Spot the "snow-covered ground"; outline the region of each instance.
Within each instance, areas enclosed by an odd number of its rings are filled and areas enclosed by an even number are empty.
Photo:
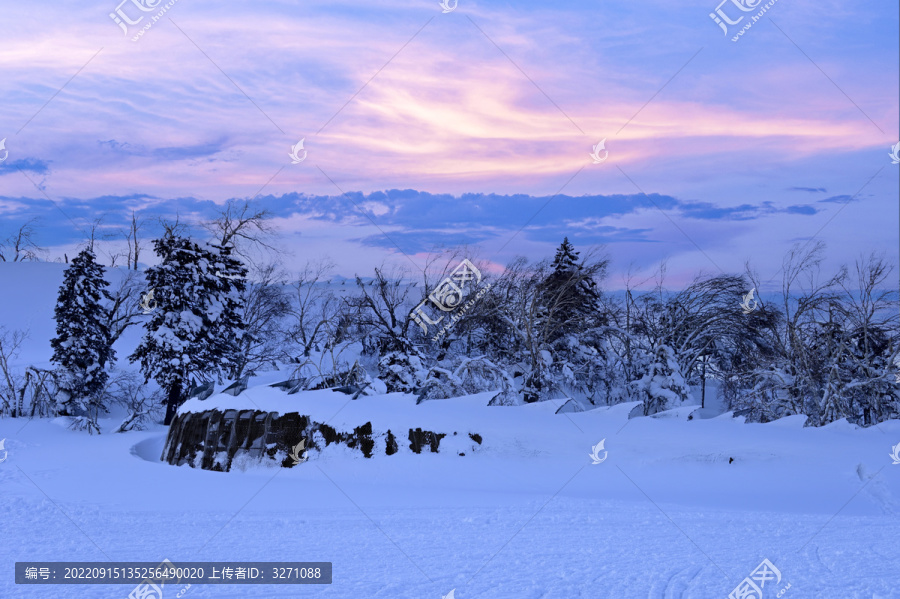
[[[111,434],[122,414],[101,422],[105,433],[97,437],[65,429],[66,421],[1,419],[0,484],[0,598],[127,598],[132,586],[25,586],[13,584],[13,562],[31,560],[114,561],[332,561],[334,582],[326,586],[193,585],[184,598],[440,598],[455,590],[454,599],[724,598],[766,558],[775,564],[783,578],[764,587],[764,598],[797,598],[900,598],[900,465],[891,464],[891,447],[900,443],[900,421],[861,430],[842,421],[823,428],[804,428],[799,416],[760,426],[717,413],[713,390],[707,395],[711,408],[689,420],[693,405],[652,417],[628,419],[633,403],[572,414],[556,414],[552,403],[513,407],[486,407],[489,394],[414,404],[414,397],[397,395],[358,398],[325,391],[289,395],[259,386],[279,376],[271,373],[253,380],[254,387],[228,402],[284,410],[292,408],[345,432],[370,420],[377,434],[391,427],[401,446],[400,454],[385,456],[381,440],[372,460],[344,447],[330,447],[293,469],[255,467],[223,473],[166,465],[159,460],[167,429]],[[0,324],[31,331],[16,364],[47,364],[53,303],[63,265],[0,264],[0,281],[15,281],[0,292]],[[412,454],[405,436],[411,426],[446,433],[439,453]],[[116,347],[123,366],[141,331],[130,330]],[[589,453],[603,439],[606,460],[593,465]],[[484,443],[476,448],[467,433],[481,434]],[[201,409],[226,399],[213,395]]]
[[[330,447],[292,470],[260,467],[223,473],[167,465],[159,461],[165,430],[92,437],[64,429],[62,421],[0,420],[0,438],[7,438],[8,459],[0,464],[0,552],[7,573],[0,579],[0,597],[126,597],[132,588],[121,586],[16,586],[11,580],[15,560],[119,561],[332,561],[335,581],[330,586],[192,586],[183,597],[243,597],[440,598],[455,588],[455,598],[724,598],[766,557],[783,573],[780,585],[766,584],[766,598],[791,585],[783,597],[849,598],[900,597],[900,564],[896,550],[900,529],[900,469],[887,455],[900,438],[900,422],[862,430],[841,422],[821,429],[803,428],[801,417],[764,425],[746,424],[729,416],[687,421],[688,407],[659,418],[626,419],[631,405],[558,416],[550,403],[511,408],[486,407],[486,395],[414,405],[413,397],[393,395],[349,401],[344,394],[321,392],[291,397],[308,413],[342,429],[371,419],[376,431],[418,425],[449,433],[441,448],[470,445],[467,432],[482,434],[483,444],[476,452],[413,455],[401,433],[401,453],[369,459],[344,447]],[[594,465],[588,453],[603,438],[608,458]]]

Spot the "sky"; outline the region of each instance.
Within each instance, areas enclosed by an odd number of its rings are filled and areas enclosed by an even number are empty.
[[[900,175],[889,154],[900,136],[898,6],[895,0],[869,2],[788,0],[540,2],[488,3],[461,0],[401,2],[215,2],[195,0],[104,0],[87,2],[4,3],[0,69],[0,239],[34,217],[38,240],[51,260],[82,245],[92,224],[113,240],[135,212],[151,224],[160,217],[198,224],[231,199],[249,200],[270,210],[280,237],[280,255],[289,269],[312,257],[330,257],[338,275],[368,274],[383,262],[422,268],[436,248],[459,246],[498,267],[519,254],[536,261],[550,256],[565,235],[582,251],[598,247],[611,258],[613,286],[628,272],[650,275],[663,260],[675,284],[699,273],[741,272],[748,260],[765,280],[776,275],[791,244],[820,240],[828,244],[826,270],[874,251],[898,263]]]

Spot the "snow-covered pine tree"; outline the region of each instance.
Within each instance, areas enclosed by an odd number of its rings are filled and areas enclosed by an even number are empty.
[[[575,251],[574,247],[569,241],[566,236],[557,250],[552,265],[555,271],[571,271],[578,268],[578,259],[580,252]]]
[[[583,329],[585,318],[594,318],[599,315],[598,308],[600,295],[595,278],[604,274],[606,263],[604,259],[595,264],[590,264],[587,271],[583,263],[579,262],[579,253],[565,236],[563,241],[558,248],[551,266],[552,270],[541,286],[541,299],[547,310],[561,326],[553,326],[561,335],[566,331]],[[551,335],[549,341],[555,340],[556,335]]]
[[[188,389],[197,382],[204,382],[234,367],[244,329],[240,316],[240,294],[244,291],[246,270],[240,262],[231,257],[230,249],[212,246],[203,247],[169,229],[163,238],[154,241],[154,248],[162,263],[146,270],[148,293],[152,291],[155,305],[145,326],[146,332],[139,346],[129,358],[132,362],[138,361],[146,380],[153,378],[166,392],[166,408],[165,424],[170,424]]]
[[[52,362],[56,365],[59,390],[58,413],[83,417],[86,430],[99,432],[97,418],[100,411],[106,411],[101,394],[109,377],[105,367],[115,359],[108,326],[109,314],[104,302],[109,299],[103,266],[97,263],[93,250],[89,247],[84,249],[74,258],[66,269],[55,309],[56,337],[50,341],[53,349]]]

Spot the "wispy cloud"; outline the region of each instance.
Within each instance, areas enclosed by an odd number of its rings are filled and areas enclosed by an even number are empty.
[[[49,173],[50,167],[49,162],[34,158],[24,158],[0,163],[0,176],[14,173],[19,170],[31,172],[38,175],[45,175]]]
[[[812,215],[818,213],[814,207],[806,205],[793,205],[782,207],[777,207],[771,202],[763,202],[759,205],[744,205],[729,207],[722,207],[704,202],[693,202],[680,205],[681,211],[685,217],[709,220],[753,220],[765,216],[777,214],[789,214]]]
[[[822,200],[818,200],[818,202],[827,203],[835,203],[844,204],[851,201],[859,201],[859,198],[854,198],[849,195],[836,195]]]

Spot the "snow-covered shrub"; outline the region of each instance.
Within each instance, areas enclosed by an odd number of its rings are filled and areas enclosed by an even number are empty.
[[[429,370],[426,380],[419,391],[419,402],[431,399],[446,399],[488,391],[498,391],[498,395],[493,398],[501,405],[509,405],[518,403],[514,380],[507,371],[484,357],[470,358],[463,357],[453,371],[436,366]]]
[[[376,386],[372,378],[360,362],[361,343],[357,342],[333,344],[323,351],[311,351],[309,357],[301,358],[294,369],[290,377],[300,382],[300,388],[306,390],[340,387],[346,387],[355,388],[366,394],[373,394]],[[348,359],[355,359],[351,365],[344,357]]]
[[[729,407],[735,411],[735,415],[744,416],[748,422],[770,422],[782,417],[803,413],[802,406],[802,397],[798,391],[797,378],[784,367],[771,367],[756,371],[745,377],[735,377],[726,381],[722,391],[728,401]]]
[[[557,398],[565,395],[564,388],[571,388],[576,385],[575,374],[572,364],[564,360],[554,359],[554,354],[548,349],[542,349],[531,356],[531,360],[527,364],[527,372],[524,377],[522,392],[524,402],[529,403]]]
[[[462,382],[455,372],[438,366],[434,366],[429,370],[425,381],[419,390],[417,404],[427,400],[438,399],[447,399],[464,395]]]
[[[423,385],[427,377],[428,372],[423,363],[423,356],[416,350],[411,348],[407,352],[395,351],[388,352],[381,357],[378,364],[379,370],[379,378],[385,385],[389,393],[396,392],[413,393]]]
[[[507,370],[483,357],[470,359],[464,358],[457,370],[457,375],[461,380],[464,391],[468,394],[497,390],[501,393],[493,399],[517,401],[518,397],[517,392],[513,379]]]
[[[30,388],[29,417],[57,416],[57,399],[59,395],[55,370],[42,369],[34,366],[29,366],[27,370],[26,382],[30,382]]]
[[[689,388],[680,372],[680,368],[674,357],[674,353],[670,347],[662,345],[656,349],[653,360],[648,364],[642,378],[633,383],[633,387],[641,396],[643,403],[643,412],[645,416],[657,413],[677,406],[689,398],[690,394]]]
[[[96,433],[100,435],[100,430],[99,426],[93,417],[85,416],[77,416],[71,418],[68,427],[70,430],[81,431],[86,431],[90,434]]]
[[[621,331],[611,331],[604,326],[577,334],[565,335],[554,343],[553,362],[548,365],[548,375],[552,382],[551,388],[555,387],[561,391],[563,396],[579,398],[579,402],[588,405],[613,405],[632,400],[633,390],[627,385],[627,375],[621,355],[630,349],[630,363],[647,363],[646,352],[637,347],[617,347],[621,342]]]
[[[132,430],[140,431],[146,429],[147,425],[156,420],[162,420],[163,412],[161,405],[162,396],[159,389],[144,383],[136,373],[130,372],[122,372],[112,379],[104,392],[109,402],[118,404],[126,409],[126,417],[113,432],[117,433]]]
[[[17,330],[10,333],[4,327],[0,326],[0,415],[22,416],[22,396],[25,391],[26,382],[11,364],[19,356],[19,350],[27,335],[24,331]]]
[[[846,391],[852,405],[856,406],[856,413],[851,413],[850,420],[863,426],[873,425],[888,419],[895,419],[900,418],[900,373],[895,362],[886,357],[875,357],[868,365],[860,368],[859,376],[852,379],[846,386]]]

